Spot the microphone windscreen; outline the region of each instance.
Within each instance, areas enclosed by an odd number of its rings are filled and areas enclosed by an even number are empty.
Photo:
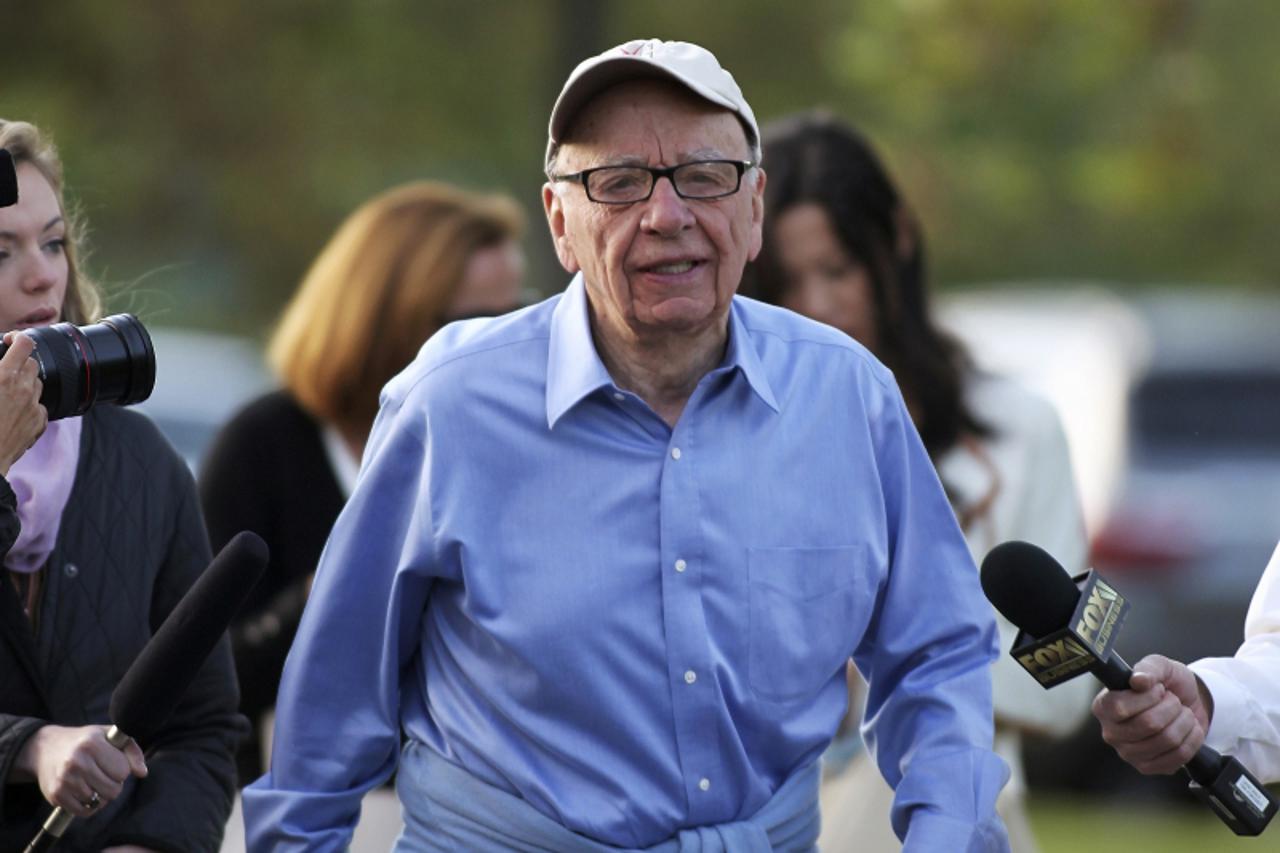
[[[9,151],[0,148],[0,207],[10,206],[17,203],[18,198],[18,188],[14,163]]]
[[[112,694],[109,710],[112,723],[135,740],[148,741],[162,726],[204,662],[228,627],[233,617],[262,573],[268,561],[268,548],[260,537],[250,531],[241,531],[223,548],[174,608],[131,665]]]
[[[1039,547],[1027,542],[1012,540],[996,546],[984,558],[981,568],[981,584],[987,598],[1005,618],[1034,638],[1041,638],[1068,625],[1078,602],[1080,593],[1070,576],[1052,556]]]

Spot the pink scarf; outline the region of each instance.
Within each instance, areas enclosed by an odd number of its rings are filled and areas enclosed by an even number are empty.
[[[70,494],[77,468],[82,423],[80,417],[52,421],[36,443],[11,466],[7,478],[16,496],[21,530],[17,540],[4,559],[4,566],[11,571],[28,574],[41,569],[56,544],[62,514]]]

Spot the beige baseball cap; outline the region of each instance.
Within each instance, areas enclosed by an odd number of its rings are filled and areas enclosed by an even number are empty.
[[[553,146],[561,142],[574,117],[587,102],[606,88],[626,80],[653,77],[672,79],[702,98],[734,113],[746,128],[754,160],[759,158],[760,133],[755,117],[740,88],[730,73],[723,68],[712,53],[699,45],[686,42],[644,39],[630,41],[581,62],[571,73],[553,107],[549,123],[548,159]]]

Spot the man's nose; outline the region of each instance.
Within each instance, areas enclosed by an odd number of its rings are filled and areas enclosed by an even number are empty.
[[[645,202],[645,209],[641,224],[645,229],[661,235],[671,235],[692,226],[694,220],[688,201],[677,193],[669,176],[657,179],[650,198]]]

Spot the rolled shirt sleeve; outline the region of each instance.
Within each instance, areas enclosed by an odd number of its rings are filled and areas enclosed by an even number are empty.
[[[401,672],[413,664],[420,633],[420,622],[430,586],[431,555],[423,550],[431,523],[428,502],[414,500],[426,474],[423,462],[426,437],[421,426],[393,407],[382,410],[370,439],[361,478],[324,551],[297,638],[286,663],[278,701],[270,771],[243,791],[248,849],[280,851],[346,850],[357,819],[362,795],[386,779],[394,769],[400,744],[400,702],[415,699],[401,695]]]
[[[854,657],[869,686],[863,735],[886,780],[896,789],[890,822],[907,850],[1005,851],[1008,843],[1003,825],[995,813],[995,799],[1010,775],[1006,764],[992,752],[993,718],[990,666],[998,653],[996,626],[992,610],[980,591],[977,571],[933,468],[895,389],[874,434],[887,519],[888,571],[879,614]]]

